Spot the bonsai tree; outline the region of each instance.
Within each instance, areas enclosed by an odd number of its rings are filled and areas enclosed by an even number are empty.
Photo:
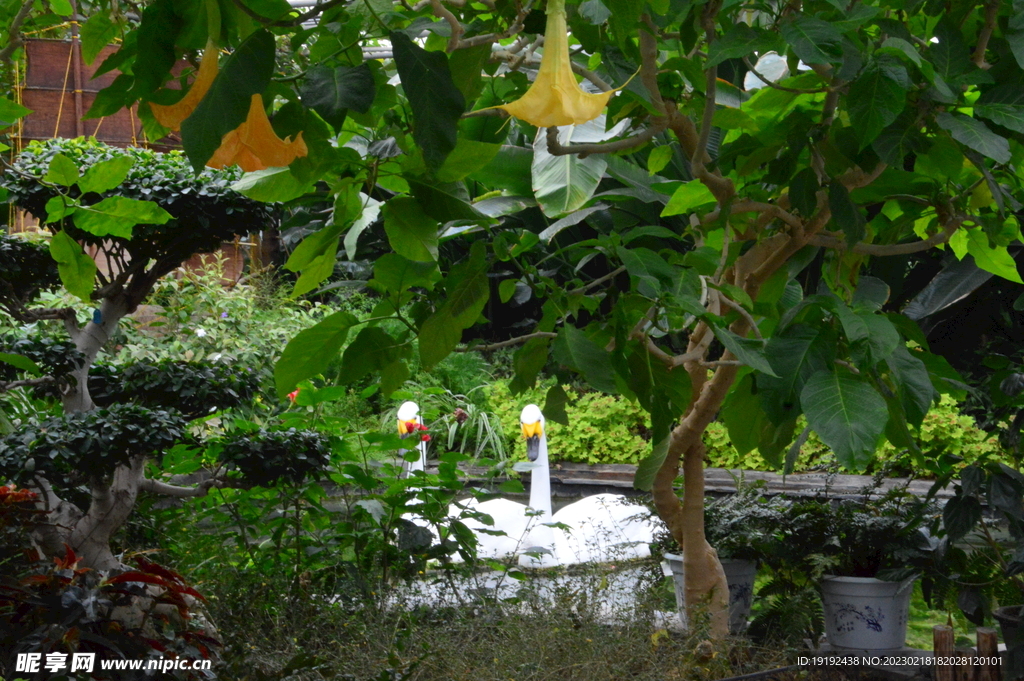
[[[576,5],[547,0],[544,18],[532,3],[431,3],[347,6],[329,1],[301,11],[279,2],[237,2],[222,14],[215,0],[197,6],[156,0],[130,26],[114,61],[125,75],[103,92],[88,115],[97,117],[138,101],[150,138],[180,124],[184,150],[194,168],[237,161],[249,170],[249,193],[270,200],[303,202],[303,195],[329,190],[332,213],[293,253],[285,267],[301,274],[298,292],[311,290],[332,273],[337,260],[370,256],[380,304],[368,321],[340,312],[294,338],[275,369],[282,397],[304,379],[324,372],[349,340],[337,378],[343,384],[377,373],[383,395],[402,384],[413,352],[428,370],[452,351],[515,346],[516,390],[532,385],[542,369],[636,399],[650,413],[651,451],[636,474],[685,553],[688,613],[710,612],[713,633],[726,634],[726,579],[703,529],[703,434],[711,420],[722,418],[736,447],[783,467],[798,454],[800,414],[847,468],[862,469],[883,437],[929,466],[910,435],[956,374],[890,301],[908,271],[937,248],[1013,282],[1022,282],[1007,247],[1020,238],[1016,209],[1024,138],[1020,6],[1003,2],[952,5],[932,0],[736,4],[594,0]],[[202,66],[170,86],[172,65],[184,53]],[[553,387],[545,408],[554,420],[566,395]],[[685,482],[682,501],[674,488],[681,468]],[[128,22],[117,12],[101,12],[108,22]],[[423,46],[409,38],[429,31]],[[388,245],[368,253],[364,243]]]
[[[130,515],[141,491],[177,497],[199,496],[222,485],[272,485],[281,478],[299,480],[326,465],[328,449],[325,437],[293,430],[260,432],[245,442],[222,442],[219,464],[202,483],[189,487],[175,486],[146,472],[172,446],[189,443],[188,422],[216,411],[246,405],[254,399],[261,375],[255,368],[171,361],[116,366],[101,362],[103,348],[122,318],[139,307],[156,282],[194,254],[214,251],[224,240],[259,228],[273,221],[273,207],[249,200],[230,188],[238,171],[208,171],[196,177],[179,154],[159,154],[143,149],[118,150],[84,140],[56,140],[27,147],[1,180],[14,204],[35,214],[51,233],[47,246],[8,236],[0,238],[0,254],[5,266],[0,278],[0,307],[15,323],[62,321],[55,334],[8,338],[2,350],[6,368],[0,388],[26,387],[61,401],[64,414],[39,423],[26,422],[0,441],[0,477],[35,492],[46,519],[35,524],[34,539],[49,556],[63,556],[69,546],[83,566],[106,571],[123,567],[110,546],[113,535]],[[75,308],[32,307],[38,292],[60,286],[95,307],[89,320],[81,321]],[[92,247],[107,265],[101,270],[80,244]]]

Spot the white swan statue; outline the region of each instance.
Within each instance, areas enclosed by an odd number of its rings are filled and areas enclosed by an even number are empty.
[[[537,405],[526,405],[521,414],[522,431],[527,443],[527,456],[531,463],[530,527],[518,563],[524,567],[545,567],[591,562],[611,562],[649,557],[657,522],[646,509],[628,503],[623,495],[605,494],[591,495],[552,514],[547,440],[543,415]]]
[[[422,439],[420,431],[425,429],[420,417],[418,404],[411,401],[406,401],[399,408],[397,415],[398,434],[403,438],[413,437],[418,440],[415,449],[419,451],[420,455],[418,459],[410,462],[403,459],[403,469],[407,477],[411,477],[415,471],[425,471],[427,456],[427,441]],[[404,455],[408,450],[400,450],[400,454]]]

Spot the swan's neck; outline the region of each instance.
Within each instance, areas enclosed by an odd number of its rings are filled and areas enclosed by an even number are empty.
[[[549,467],[546,434],[541,434],[538,457],[536,461],[537,466],[531,470],[531,479],[530,508],[536,511],[542,511],[545,518],[550,518],[552,514]]]

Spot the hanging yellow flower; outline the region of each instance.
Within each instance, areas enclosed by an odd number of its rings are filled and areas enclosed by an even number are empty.
[[[218,47],[211,38],[207,43],[197,74],[196,78],[188,92],[176,103],[172,105],[149,104],[154,116],[161,126],[173,131],[179,130],[182,122],[192,114],[211,86],[218,73]]]
[[[537,77],[523,97],[511,103],[490,108],[499,108],[532,125],[539,127],[549,127],[581,124],[597,118],[607,105],[610,98],[617,90],[596,94],[585,93],[579,86],[571,69],[565,8],[565,0],[549,0],[546,11],[547,17],[543,55]]]
[[[208,167],[217,168],[238,164],[246,173],[267,168],[288,166],[296,157],[304,157],[309,153],[300,131],[292,142],[291,138],[280,139],[274,131],[265,111],[261,94],[253,94],[247,118],[238,128],[224,135],[221,145],[207,163]]]

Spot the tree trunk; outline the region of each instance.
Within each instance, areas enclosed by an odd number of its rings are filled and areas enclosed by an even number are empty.
[[[73,382],[62,394],[62,401],[65,413],[89,411],[94,408],[88,387],[88,373],[100,349],[107,342],[121,320],[129,310],[129,304],[126,296],[122,294],[112,298],[103,298],[96,316],[82,328],[73,330],[71,335],[77,349],[87,357],[83,365],[70,374]]]
[[[129,517],[134,507],[145,468],[145,456],[135,456],[130,466],[117,466],[110,481],[96,480],[92,482],[91,504],[88,511],[76,524],[71,532],[69,544],[81,558],[84,566],[99,570],[110,570],[122,568],[123,564],[114,556],[110,548],[110,540],[114,534]]]

